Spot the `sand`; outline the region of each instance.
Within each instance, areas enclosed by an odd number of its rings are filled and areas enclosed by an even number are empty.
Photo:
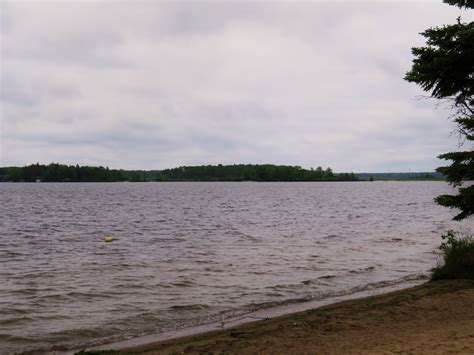
[[[125,349],[121,351],[141,354],[221,353],[230,354],[301,354],[305,353],[332,354],[362,353],[367,354],[411,353],[416,354],[474,354],[474,280],[453,280],[432,282],[413,288],[392,293],[339,303],[312,310],[242,325],[235,328],[213,332]]]

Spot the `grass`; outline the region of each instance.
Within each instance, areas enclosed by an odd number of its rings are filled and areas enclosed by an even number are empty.
[[[463,236],[451,230],[446,233],[448,234],[442,236],[443,242],[439,248],[442,252],[443,262],[436,267],[432,269],[432,280],[449,279],[474,279],[474,240],[473,236]]]

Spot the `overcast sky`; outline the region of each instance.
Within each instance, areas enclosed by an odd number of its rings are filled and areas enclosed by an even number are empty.
[[[472,21],[472,14],[444,4],[440,1],[399,1],[227,2],[91,1],[65,2],[1,2],[1,85],[0,166],[56,162],[71,164],[105,165],[113,168],[156,169],[185,165],[251,163],[268,163],[298,165],[305,167],[330,166],[336,171],[428,171],[441,164],[436,155],[458,148],[458,138],[450,132],[456,127],[448,120],[449,111],[436,107],[436,102],[419,98],[423,91],[402,79],[412,62],[411,47],[425,42],[418,33],[431,26],[453,23],[461,13],[466,21]]]

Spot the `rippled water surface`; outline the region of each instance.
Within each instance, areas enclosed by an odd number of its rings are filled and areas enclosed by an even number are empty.
[[[450,221],[453,213],[432,203],[435,195],[451,191],[447,184],[440,182],[376,182],[372,183],[120,183],[98,184],[0,184],[0,346],[3,354],[38,349],[66,349],[107,342],[226,318],[271,305],[328,297],[392,283],[402,283],[426,273],[437,261],[435,250],[442,232],[449,228],[472,230],[472,221],[460,223]],[[112,235],[117,239],[111,243],[101,242],[105,235]]]

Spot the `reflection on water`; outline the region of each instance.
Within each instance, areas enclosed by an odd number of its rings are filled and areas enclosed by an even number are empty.
[[[147,183],[75,184],[0,184],[0,346],[6,353],[36,349],[66,348],[104,342],[216,320],[275,304],[328,297],[388,283],[404,282],[428,271],[436,262],[435,247],[439,245],[441,233],[450,227],[472,229],[472,221],[460,223],[450,221],[453,213],[432,203],[435,195],[451,191],[447,184],[440,182],[363,182],[357,183]],[[118,239],[111,243],[100,242],[106,234]]]

